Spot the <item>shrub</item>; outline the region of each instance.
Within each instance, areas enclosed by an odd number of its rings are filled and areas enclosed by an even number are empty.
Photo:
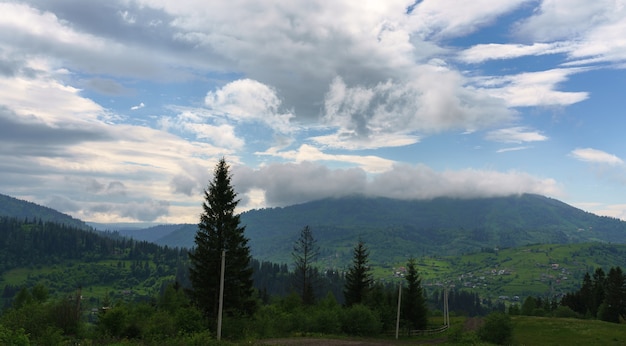
[[[30,346],[30,341],[23,328],[20,328],[16,330],[11,330],[7,328],[0,324],[0,344],[5,345],[26,346]]]
[[[488,342],[502,345],[510,343],[512,339],[513,325],[510,316],[500,312],[496,312],[488,315],[485,319],[483,326],[478,329],[477,334],[481,340]]]
[[[324,310],[317,308],[312,314],[312,322],[311,331],[326,334],[336,334],[340,332],[341,328],[340,309],[334,309]]]
[[[366,336],[376,335],[381,331],[381,323],[378,316],[374,312],[364,305],[358,304],[345,309],[343,313],[341,326],[343,332],[351,335]]]
[[[580,314],[579,314],[571,309],[570,307],[566,306],[558,306],[554,311],[553,313],[555,317],[560,318],[581,318]]]

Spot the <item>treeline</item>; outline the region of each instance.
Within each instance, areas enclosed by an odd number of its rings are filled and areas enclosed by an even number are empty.
[[[117,237],[108,237],[98,232],[85,230],[57,223],[34,220],[0,217],[0,274],[4,275],[13,269],[22,268],[28,269],[30,273],[19,283],[5,283],[1,292],[2,306],[9,307],[11,298],[23,287],[32,287],[43,283],[53,296],[74,291],[79,287],[106,286],[117,292],[134,290],[139,287],[144,291],[158,291],[165,281],[169,282],[176,281],[185,282],[188,268],[187,250],[182,249],[163,247],[147,242]],[[93,295],[87,303],[97,304]]]
[[[37,220],[23,220],[6,217],[0,217],[0,269],[0,273],[13,268],[37,265],[47,265],[60,263],[67,260],[78,260],[85,262],[114,258],[129,260],[151,260],[158,264],[164,262],[175,261],[182,256],[186,256],[186,250],[164,247],[144,241],[137,241],[125,238],[104,237],[102,233],[88,231],[67,225]]]
[[[534,297],[530,296],[525,299],[521,306],[513,305],[509,308],[509,313],[513,315],[542,316],[567,317],[591,319],[596,319],[608,322],[617,323],[626,319],[626,276],[620,267],[610,267],[608,274],[601,268],[597,268],[591,275],[588,271],[584,276],[580,289],[566,294],[559,300],[555,297],[551,298]]]

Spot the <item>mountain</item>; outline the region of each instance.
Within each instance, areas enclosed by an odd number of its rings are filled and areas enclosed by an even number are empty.
[[[21,219],[27,219],[32,220],[34,217],[43,222],[52,222],[69,226],[84,230],[89,230],[92,228],[84,222],[50,208],[38,205],[34,203],[14,198],[6,195],[0,194],[0,216],[6,216]]]
[[[365,241],[371,252],[370,258],[377,263],[388,263],[405,259],[411,256],[438,255],[454,255],[479,251],[484,248],[505,248],[537,243],[565,244],[587,242],[601,242],[626,243],[626,222],[586,212],[554,199],[532,194],[523,194],[518,196],[468,199],[440,198],[410,201],[381,198],[349,197],[320,200],[292,206],[248,211],[241,215],[254,257],[259,259],[290,263],[293,244],[302,228],[307,225],[311,227],[321,249],[323,257],[330,261],[330,265],[349,262],[352,249],[359,238]],[[155,242],[163,245],[192,247],[196,225],[186,225]]]
[[[440,198],[410,201],[382,198],[350,197],[325,199],[286,207],[245,211],[241,216],[254,258],[281,263],[290,263],[293,245],[303,227],[310,226],[321,250],[321,254],[329,266],[342,266],[350,261],[352,249],[359,238],[365,241],[370,251],[370,260],[376,264],[400,263],[410,257],[455,255],[480,251],[486,248],[503,248],[534,244],[563,244],[589,242],[626,243],[626,223],[617,219],[598,216],[581,210],[554,199],[532,194],[504,197],[468,199]],[[197,224],[161,225],[148,228],[122,230],[119,234],[172,247],[193,247]],[[80,221],[46,207],[0,195],[0,214],[20,218],[35,218],[67,224],[78,224],[82,229],[90,227]]]
[[[120,224],[110,224],[88,223],[97,230],[102,231],[111,231],[115,232],[121,236],[135,239],[141,241],[147,241],[155,243],[160,239],[164,237],[186,225],[182,224],[170,224],[156,225],[148,227],[142,227],[141,224],[124,223]],[[166,243],[162,245],[172,245]]]

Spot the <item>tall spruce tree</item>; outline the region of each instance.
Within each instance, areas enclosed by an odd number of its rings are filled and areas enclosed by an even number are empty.
[[[405,293],[402,299],[402,311],[404,318],[411,329],[425,329],[428,324],[428,308],[426,305],[426,300],[424,297],[424,290],[422,287],[422,281],[417,270],[414,258],[410,258],[406,265],[407,273],[405,277],[407,287],[403,290]]]
[[[626,279],[620,267],[611,267],[606,278],[605,295],[604,300],[599,309],[598,316],[601,320],[616,323],[620,323],[620,318],[626,318]]]
[[[228,165],[223,157],[216,166],[213,179],[204,193],[203,209],[195,238],[195,246],[189,254],[191,264],[189,272],[189,277],[192,285],[191,295],[197,305],[210,320],[214,320],[218,313],[221,264],[221,254],[224,249],[226,254],[225,265],[224,295],[223,308],[226,314],[239,314],[248,315],[254,312],[256,305],[253,295],[252,269],[250,265],[251,257],[247,239],[244,234],[245,227],[240,226],[240,216],[234,212],[239,201],[232,185]]]
[[[410,258],[407,263],[407,274],[405,277],[407,284],[406,293],[402,300],[402,306],[403,318],[411,329],[425,329],[428,322],[428,309],[427,307],[423,289],[421,285],[421,279],[417,270],[416,263],[414,258]]]
[[[353,305],[362,303],[364,299],[369,291],[373,281],[370,271],[369,264],[369,252],[363,241],[359,240],[359,241],[353,252],[353,262],[346,275],[346,281],[344,289],[344,293],[345,303],[348,307]]]
[[[299,238],[296,241],[293,248],[292,255],[294,262],[294,287],[300,295],[302,300],[305,305],[312,305],[315,301],[315,296],[314,292],[317,279],[317,272],[313,265],[319,255],[319,249],[313,236],[311,228],[307,225],[301,230]]]

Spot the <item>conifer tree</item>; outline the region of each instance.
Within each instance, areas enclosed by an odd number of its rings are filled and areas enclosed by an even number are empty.
[[[316,281],[317,272],[313,265],[319,255],[319,249],[313,236],[310,226],[305,226],[301,231],[300,235],[293,248],[292,255],[294,262],[294,284],[295,288],[299,293],[304,304],[307,305],[312,305],[315,301],[314,289]]]
[[[373,282],[368,262],[369,252],[363,241],[359,240],[359,241],[353,252],[353,263],[346,274],[346,281],[344,289],[344,293],[345,303],[348,307],[353,305],[362,303],[370,288]]]
[[[428,321],[427,317],[428,311],[423,289],[421,285],[421,279],[417,270],[415,260],[414,258],[410,258],[407,264],[407,274],[405,278],[407,283],[407,287],[405,296],[402,301],[403,318],[407,321],[410,328],[413,329],[424,329],[427,325]]]
[[[611,267],[606,278],[605,295],[604,301],[601,306],[598,313],[600,319],[604,321],[618,323],[620,322],[620,318],[626,318],[626,279],[620,267]]]
[[[189,272],[189,276],[192,286],[190,293],[196,304],[210,320],[214,320],[218,315],[221,262],[221,256],[223,249],[226,254],[225,266],[224,295],[224,303],[223,307],[226,314],[239,314],[248,315],[253,313],[256,306],[253,294],[252,269],[250,265],[251,257],[247,239],[244,234],[245,227],[240,226],[240,216],[234,212],[239,201],[232,185],[228,165],[223,157],[216,166],[213,179],[204,193],[203,209],[195,238],[195,246],[189,254],[191,264]]]

